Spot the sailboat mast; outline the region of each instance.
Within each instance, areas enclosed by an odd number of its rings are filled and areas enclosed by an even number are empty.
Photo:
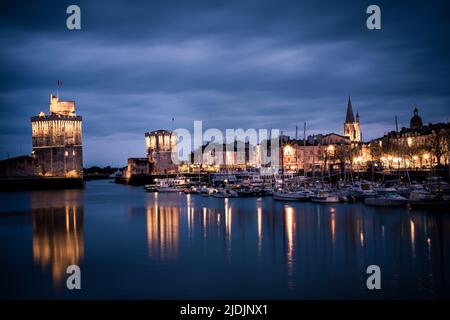
[[[395,115],[396,132],[397,148],[397,167],[399,184],[401,182],[400,167],[400,141],[399,137],[398,122],[397,116]]]
[[[306,164],[306,122],[304,122],[304,126],[303,141],[303,155],[304,173],[304,177],[308,176],[307,175],[306,170],[307,169]]]

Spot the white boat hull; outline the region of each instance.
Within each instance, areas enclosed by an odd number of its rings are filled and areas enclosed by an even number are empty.
[[[159,193],[172,193],[183,192],[183,189],[181,188],[164,187],[159,187],[161,188],[157,188],[156,191]]]
[[[274,200],[287,201],[305,201],[309,200],[309,198],[304,196],[305,195],[301,195],[293,193],[292,194],[286,193],[282,193],[274,192],[273,194],[273,198]]]
[[[326,197],[311,197],[311,201],[313,202],[322,203],[339,203],[340,201],[338,197],[330,196]]]

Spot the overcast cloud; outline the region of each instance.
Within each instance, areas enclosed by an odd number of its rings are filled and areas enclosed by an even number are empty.
[[[203,128],[278,128],[293,136],[296,126],[307,122],[310,133],[342,132],[348,94],[352,97],[354,111],[359,110],[364,140],[379,136],[394,128],[394,115],[399,117],[400,125],[407,126],[415,103],[425,123],[448,121],[450,96],[449,83],[450,29],[449,22],[450,7],[446,1],[241,1],[60,1],[55,4],[44,1],[6,1],[0,3],[0,158],[31,153],[31,130],[30,117],[42,111],[48,112],[48,101],[58,79],[62,80],[61,98],[76,101],[77,113],[83,116],[84,165],[125,165],[127,157],[145,155],[144,131],[171,128],[171,118],[175,117],[175,127],[192,129],[194,120],[203,120]],[[82,12],[82,31],[69,31],[66,27],[66,6],[78,3]],[[366,7],[375,3],[382,9],[382,31],[369,31],[366,27]]]

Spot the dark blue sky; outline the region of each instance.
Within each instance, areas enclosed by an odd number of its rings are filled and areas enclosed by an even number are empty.
[[[29,117],[48,110],[49,94],[54,91],[57,79],[63,80],[61,98],[76,101],[77,113],[84,117],[83,130],[85,165],[125,165],[127,157],[145,155],[144,131],[171,127],[171,118],[175,116],[175,128],[192,128],[194,120],[203,120],[204,128],[278,128],[293,136],[296,125],[307,122],[310,132],[342,132],[348,94],[352,96],[354,110],[360,113],[363,139],[374,138],[394,128],[394,115],[398,115],[401,126],[407,126],[413,109],[413,103],[417,105],[425,123],[449,120],[450,6],[447,1],[232,1],[57,1],[19,1],[5,0],[0,5],[0,158],[31,153],[31,126]],[[66,7],[71,4],[79,4],[82,12],[82,31],[69,31],[66,27]],[[382,13],[382,31],[369,31],[366,27],[366,7],[371,4],[380,5]]]

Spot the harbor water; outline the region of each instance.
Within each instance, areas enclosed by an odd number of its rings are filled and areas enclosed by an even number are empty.
[[[362,299],[450,298],[450,213],[437,213],[398,208],[365,207],[363,203],[345,204],[324,204],[274,201],[271,197],[219,198],[179,193],[146,193],[142,187],[118,185],[106,180],[88,181],[84,190],[17,192],[0,193],[0,299],[36,298],[81,299]],[[81,267],[81,290],[67,290],[67,267],[74,264]],[[381,272],[381,290],[368,290],[366,268],[371,265],[379,265]]]

